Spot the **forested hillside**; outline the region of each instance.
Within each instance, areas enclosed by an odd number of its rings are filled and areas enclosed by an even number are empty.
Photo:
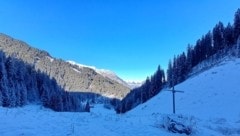
[[[190,77],[190,76],[203,71],[215,65],[221,61],[223,57],[229,55],[235,57],[240,57],[240,9],[238,9],[235,14],[234,19],[234,24],[228,23],[226,27],[221,21],[214,27],[212,31],[210,31],[201,38],[197,40],[195,45],[188,44],[187,51],[180,54],[176,56],[171,60],[169,62],[168,68],[166,72],[167,77],[165,79],[165,72],[159,66],[157,70],[153,76],[147,78],[145,82],[141,87],[133,89],[118,105],[116,108],[116,113],[124,113],[130,110],[140,104],[145,102],[160,92],[162,88],[166,87],[170,88],[184,81]]]
[[[41,104],[46,107],[50,108],[56,111],[86,111],[85,106],[81,102],[78,96],[64,91],[56,82],[55,78],[50,78],[44,73],[35,70],[34,67],[20,60],[13,57],[6,57],[4,52],[0,51],[0,106],[7,107],[17,107],[32,103],[37,104]]]
[[[104,76],[95,71],[95,70],[88,67],[80,67],[76,65],[70,63],[63,60],[52,57],[48,52],[37,49],[32,47],[26,43],[6,35],[0,33],[0,50],[4,51],[7,56],[13,56],[29,64],[33,65],[35,69],[45,73],[50,77],[55,78],[56,82],[60,86],[65,90],[69,92],[88,92],[100,94],[104,96],[111,96],[115,98],[121,99],[126,96],[129,91],[129,87],[118,82],[114,80]]]
[[[234,22],[233,24],[229,23],[225,26],[221,21],[217,24],[216,24],[212,31],[210,31],[201,38],[197,40],[195,45],[191,45],[189,44],[187,48],[187,51],[180,54],[176,56],[171,60],[170,60],[167,71],[167,75],[168,83],[169,87],[171,87],[186,80],[190,75],[194,73],[196,68],[200,64],[205,61],[208,61],[208,67],[215,64],[217,61],[227,55],[229,55],[239,57],[240,55],[239,51],[240,51],[239,45],[240,25],[240,9],[238,9],[234,17]],[[204,67],[201,68],[204,69]]]

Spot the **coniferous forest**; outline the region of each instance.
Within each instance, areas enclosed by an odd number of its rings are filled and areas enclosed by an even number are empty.
[[[217,23],[213,29],[205,34],[201,38],[197,40],[195,45],[187,45],[187,51],[173,57],[173,59],[169,61],[168,68],[166,72],[166,79],[164,70],[159,67],[153,76],[147,78],[143,85],[141,87],[131,90],[129,94],[116,106],[116,113],[124,113],[130,110],[140,104],[145,102],[160,92],[161,88],[168,87],[170,88],[186,80],[192,73],[194,68],[199,65],[203,62],[206,61],[213,64],[219,59],[223,58],[225,56],[230,55],[236,57],[240,57],[240,9],[238,9],[235,14],[234,19],[234,24],[228,23],[225,27],[222,22]]]
[[[81,103],[77,96],[70,93],[66,92],[56,83],[55,79],[51,79],[49,76],[44,73],[35,70],[33,66],[27,64],[20,60],[10,56],[7,58],[4,52],[0,51],[0,106],[7,107],[20,107],[32,103],[37,104],[41,104],[45,107],[50,108],[56,111],[84,111],[88,110]]]
[[[130,91],[128,95],[120,101],[113,99],[115,100],[110,103],[115,106],[116,113],[124,113],[145,102],[157,94],[165,87],[171,87],[184,81],[190,76],[194,68],[205,61],[209,61],[212,63],[218,59],[230,54],[231,56],[240,57],[240,9],[238,9],[235,14],[233,24],[229,23],[225,26],[222,22],[217,23],[213,29],[197,40],[195,45],[187,45],[187,51],[175,56],[169,62],[168,68],[166,72],[159,65],[156,71],[152,76],[148,77],[143,85]],[[81,103],[80,97],[75,94],[67,92],[59,86],[54,78],[50,78],[47,74],[35,70],[34,66],[28,64],[11,56],[6,56],[4,52],[0,51],[0,106],[7,107],[14,107],[23,106],[30,103],[34,103],[41,104],[56,111],[89,111],[89,102],[85,105]]]

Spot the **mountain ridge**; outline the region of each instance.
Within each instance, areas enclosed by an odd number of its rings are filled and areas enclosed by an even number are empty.
[[[127,86],[132,89],[137,87],[141,86],[142,82],[137,82],[133,81],[129,82],[130,81],[125,81],[119,77],[116,73],[110,70],[104,69],[99,69],[94,66],[90,66],[78,63],[74,61],[71,60],[67,61],[67,62],[73,65],[75,65],[79,67],[79,68],[83,68],[85,67],[95,70],[95,71],[103,76],[115,81],[119,83],[125,85],[123,86]]]
[[[7,55],[15,57],[20,59],[34,66],[38,70],[44,72],[52,78],[56,79],[57,83],[67,91],[76,92],[90,92],[100,94],[106,96],[114,96],[115,98],[122,99],[130,90],[128,86],[125,86],[111,79],[105,77],[99,74],[92,69],[85,67],[81,69],[75,67],[69,63],[62,60],[63,59],[58,59],[53,57],[47,52],[30,46],[26,43],[22,41],[13,38],[7,35],[0,33],[0,49],[4,51]]]

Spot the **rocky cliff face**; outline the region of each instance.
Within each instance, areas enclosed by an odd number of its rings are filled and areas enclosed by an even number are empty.
[[[105,96],[117,98],[121,99],[130,91],[129,87],[119,83],[109,78],[105,77],[98,73],[94,70],[90,68],[84,67],[79,67],[70,63],[64,61],[60,59],[53,58],[47,52],[31,47],[27,44],[21,41],[12,38],[3,34],[0,34],[0,50],[4,51],[8,55],[10,55],[20,59],[28,63],[33,65],[36,69],[46,73],[51,77],[56,79],[57,83],[65,89],[65,90],[73,92],[91,92],[100,94]]]

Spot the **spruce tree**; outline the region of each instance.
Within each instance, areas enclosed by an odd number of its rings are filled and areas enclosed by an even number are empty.
[[[188,45],[187,50],[187,61],[186,59],[187,63],[186,61],[187,65],[186,63],[187,67],[187,73],[191,73],[190,72],[192,68],[193,63],[192,65],[193,61],[193,50],[191,45]]]
[[[224,43],[226,47],[230,47],[234,45],[234,30],[231,24],[229,22],[228,24],[224,31]]]
[[[0,52],[0,87],[1,95],[2,103],[1,101],[2,106],[6,107],[10,107],[9,106],[11,102],[10,99],[10,95],[9,90],[7,85],[8,85],[7,81],[8,81],[7,79],[7,75],[5,65],[6,57],[5,59],[5,54],[2,52]]]
[[[216,53],[224,48],[224,36],[223,38],[224,31],[224,26],[222,22],[220,22],[214,27],[213,32],[213,45],[214,53]]]
[[[235,14],[234,19],[234,39],[237,43],[238,38],[240,34],[240,9],[238,9]]]

